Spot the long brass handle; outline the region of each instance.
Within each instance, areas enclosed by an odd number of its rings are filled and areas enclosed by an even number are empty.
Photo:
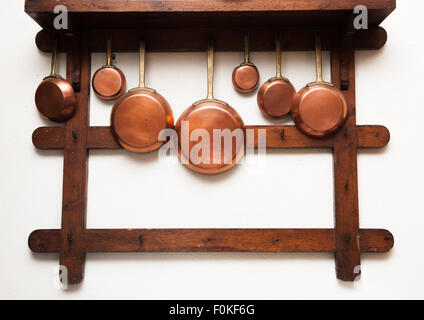
[[[140,40],[139,45],[139,73],[140,71],[139,78],[139,88],[146,88],[145,85],[145,62],[146,48],[146,44],[144,40]]]
[[[54,40],[52,53],[51,70],[50,76],[56,76],[56,66],[57,58],[58,44],[58,40],[56,37]]]
[[[276,36],[276,77],[280,78],[282,77],[281,66],[281,45],[280,36],[278,33]]]
[[[316,77],[317,77],[316,81],[317,83],[321,83],[325,81],[323,81],[322,68],[322,50],[321,37],[319,32],[316,32],[315,35],[315,49],[316,69]]]
[[[107,66],[111,66],[112,52],[112,37],[109,33],[107,36],[107,62],[106,64]]]
[[[249,54],[249,49],[250,37],[248,32],[244,37],[244,62],[246,63],[250,63]]]
[[[207,62],[208,64],[207,74],[208,80],[208,90],[207,99],[210,100],[214,100],[213,91],[214,68],[214,47],[213,40],[210,40],[208,44]]]

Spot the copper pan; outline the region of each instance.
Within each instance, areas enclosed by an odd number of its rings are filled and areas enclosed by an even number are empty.
[[[235,89],[241,93],[249,93],[253,91],[257,88],[259,81],[260,75],[259,77],[259,72],[256,66],[250,61],[249,56],[249,37],[248,33],[245,37],[244,42],[245,50],[244,54],[245,58],[243,63],[242,63],[233,70],[232,77],[232,82]]]
[[[264,83],[259,90],[257,97],[257,102],[260,110],[266,117],[273,118],[281,118],[287,115],[291,112],[293,100],[296,95],[296,91],[294,87],[288,79],[283,77],[281,71],[281,50],[280,37],[278,34],[276,37],[276,76]]]
[[[342,127],[347,117],[347,104],[342,92],[331,83],[323,81],[322,72],[322,52],[320,35],[317,32],[315,36],[317,80],[309,84],[299,91],[293,105],[292,116],[297,128],[304,133],[313,137],[322,137],[327,136],[335,132]]]
[[[64,79],[60,76],[56,74],[57,48],[57,40],[55,40],[52,56],[51,71],[50,75],[43,79],[43,80],[36,90],[35,99],[35,103],[38,110],[43,116],[52,121],[61,122],[68,120],[73,114],[76,108],[77,101],[76,98],[75,93],[71,85]]]
[[[111,118],[111,128],[114,135],[120,145],[124,148],[130,151],[140,153],[146,153],[156,150],[162,146],[165,142],[158,140],[159,134],[163,129],[172,128],[174,123],[173,113],[169,104],[164,97],[152,89],[145,86],[145,42],[140,40],[140,81],[138,87],[130,90],[124,95],[117,100],[112,109]]]
[[[92,82],[93,89],[95,93],[100,99],[107,100],[112,100],[116,99],[122,95],[125,91],[126,87],[126,80],[125,76],[121,70],[112,64],[112,41],[111,36],[112,35],[108,34],[107,39],[107,60],[106,65],[97,70],[93,77]]]
[[[213,84],[214,52],[212,40],[208,46],[208,93],[207,98],[194,103],[187,109],[183,113],[178,120],[175,127],[179,137],[179,155],[180,159],[187,167],[196,172],[204,174],[217,174],[228,170],[235,166],[244,154],[244,124],[239,114],[230,106],[225,102],[215,99],[213,95]],[[191,141],[192,134],[194,130],[198,131],[207,132],[210,138],[210,148],[208,149],[209,155],[206,161],[198,161],[192,157],[192,153],[194,146],[200,142],[204,138],[200,138],[196,141]],[[236,144],[237,138],[232,138],[230,143],[225,144],[225,139],[221,139],[221,145],[215,144],[213,140],[214,134],[214,130],[222,130],[228,129],[232,132],[243,134],[243,143]],[[187,132],[183,132],[184,128],[184,124],[189,126]]]

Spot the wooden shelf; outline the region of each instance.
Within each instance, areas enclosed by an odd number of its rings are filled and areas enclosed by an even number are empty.
[[[76,28],[80,26],[101,27],[178,27],[190,26],[203,27],[253,27],[283,25],[338,25],[346,23],[351,17],[355,6],[360,5],[366,6],[369,11],[369,25],[378,26],[396,7],[396,0],[340,0],[336,1],[326,0],[275,0],[271,1],[251,0],[238,1],[218,0],[167,0],[163,1],[143,0],[94,0],[90,1],[70,0],[55,1],[51,0],[26,0],[25,11],[38,23],[44,28],[52,29],[54,16],[53,10],[57,4],[65,5],[68,9],[71,27]]]
[[[379,148],[386,146],[390,139],[390,133],[385,127],[376,125],[359,126],[356,121],[355,66],[355,49],[379,49],[385,44],[387,37],[385,30],[378,26],[395,8],[396,0],[275,0],[271,1],[249,0],[238,1],[220,0],[165,0],[161,1],[133,0],[101,0],[91,1],[69,0],[26,0],[25,11],[43,27],[36,37],[36,44],[39,49],[47,52],[51,50],[54,38],[58,36],[59,50],[67,52],[67,79],[75,88],[78,104],[75,115],[62,127],[44,127],[36,129],[33,134],[33,144],[40,149],[61,149],[64,156],[62,222],[61,228],[53,230],[36,230],[29,236],[28,243],[31,250],[40,253],[60,252],[60,265],[67,267],[69,285],[81,282],[84,276],[85,254],[89,252],[298,252],[335,252],[337,279],[352,281],[358,278],[361,252],[382,253],[390,250],[394,243],[393,235],[385,229],[362,229],[359,225],[357,155],[358,149]],[[311,138],[302,134],[293,126],[270,125],[266,126],[246,126],[255,132],[254,148],[257,144],[258,129],[266,129],[267,149],[287,149],[322,148],[329,149],[333,152],[335,225],[333,229],[112,229],[106,230],[86,229],[86,213],[89,149],[120,149],[108,126],[98,127],[89,126],[89,99],[91,88],[91,53],[105,51],[106,34],[112,34],[114,52],[136,51],[139,37],[146,39],[148,51],[204,51],[208,38],[214,38],[216,51],[242,51],[242,36],[248,30],[251,34],[251,49],[257,51],[274,50],[274,35],[280,31],[282,38],[282,50],[313,50],[313,34],[318,27],[321,31],[323,48],[331,52],[331,81],[342,90],[348,106],[348,116],[343,128],[333,135],[322,139]],[[352,30],[353,8],[358,4],[368,7],[370,28],[366,30]],[[70,30],[53,31],[54,8],[58,4],[65,5],[69,11]]]

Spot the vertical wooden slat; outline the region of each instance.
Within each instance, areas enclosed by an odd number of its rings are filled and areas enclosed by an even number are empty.
[[[344,42],[343,48],[336,44],[332,52],[332,75],[333,81],[339,88],[341,83],[340,74],[340,67],[342,62],[348,72],[348,89],[343,92],[348,104],[348,117],[344,128],[335,135],[333,154],[334,169],[335,207],[336,252],[335,254],[337,278],[346,281],[352,281],[360,275],[359,221],[358,202],[357,163],[357,142],[355,100],[355,59],[353,47],[349,47],[348,42]]]
[[[86,222],[87,180],[87,168],[88,152],[86,147],[87,139],[89,112],[90,64],[90,54],[86,35],[82,37],[82,43],[79,37],[75,36],[73,40],[73,50],[68,51],[68,60],[67,71],[68,81],[71,81],[74,73],[74,62],[79,60],[73,57],[74,54],[81,54],[81,90],[76,94],[78,103],[75,115],[66,123],[64,141],[64,161],[62,219],[62,244],[60,254],[60,265],[67,268],[68,280],[68,284],[74,284],[82,281],[84,273],[85,256],[84,241],[84,233]]]

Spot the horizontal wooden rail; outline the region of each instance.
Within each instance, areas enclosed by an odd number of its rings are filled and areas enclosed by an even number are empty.
[[[335,252],[335,229],[330,229],[87,229],[84,234],[85,252],[91,252]],[[382,229],[361,229],[359,233],[360,252],[379,253],[388,252],[394,245],[394,237],[389,231]],[[48,253],[59,252],[63,241],[72,241],[72,238],[62,235],[61,230],[35,230],[29,237],[28,242],[31,250],[38,253]]]
[[[188,25],[195,26],[204,25],[253,26],[287,24],[331,25],[347,23],[356,5],[362,5],[368,7],[368,19],[370,25],[379,25],[395,8],[395,0],[275,0],[271,1],[257,0],[244,0],[240,1],[222,0],[192,0],[188,1],[176,0],[157,1],[147,0],[83,0],[61,0],[60,4],[66,6],[69,13],[71,27],[77,28],[83,26],[109,26],[113,25],[117,27],[130,26],[175,26]],[[25,0],[25,11],[44,28],[53,28],[54,10],[59,1],[47,0]]]
[[[333,148],[333,138],[317,139],[306,136],[300,132],[293,126],[288,126],[272,125],[270,126],[246,126],[246,129],[253,129],[255,133],[255,147],[257,147],[257,134],[259,129],[266,129],[267,149],[293,149],[316,148]],[[358,148],[381,148],[387,145],[390,139],[390,134],[387,128],[383,126],[371,125],[357,126],[358,144]],[[32,139],[35,146],[40,149],[63,149],[64,145],[65,129],[62,127],[40,127],[34,131]],[[89,127],[87,139],[87,149],[119,149],[121,148],[114,138],[109,127],[103,127]],[[78,139],[78,132],[66,132],[66,134],[70,134],[75,140]],[[344,133],[349,135],[349,132]]]
[[[255,26],[251,29],[242,28],[173,28],[169,29],[159,28],[145,28],[141,30],[133,29],[95,29],[90,32],[90,51],[95,52],[105,52],[107,34],[111,34],[113,39],[113,52],[136,52],[138,48],[138,40],[141,35],[146,40],[148,52],[200,52],[206,50],[208,39],[213,38],[216,51],[242,52],[244,48],[243,37],[248,30],[250,37],[250,51],[275,51],[275,35],[278,31],[282,37],[281,50],[286,51],[309,51],[314,49],[314,29],[302,27],[292,28],[260,28]],[[371,27],[366,30],[361,30],[353,35],[353,45],[356,50],[374,50],[383,47],[387,40],[387,32],[381,27]],[[36,41],[37,47],[44,52],[50,52],[55,36],[53,32],[46,30],[42,30],[37,34]],[[339,29],[321,27],[323,49],[328,50],[340,37]],[[59,39],[59,51],[68,51],[70,44],[68,35],[64,34]]]

